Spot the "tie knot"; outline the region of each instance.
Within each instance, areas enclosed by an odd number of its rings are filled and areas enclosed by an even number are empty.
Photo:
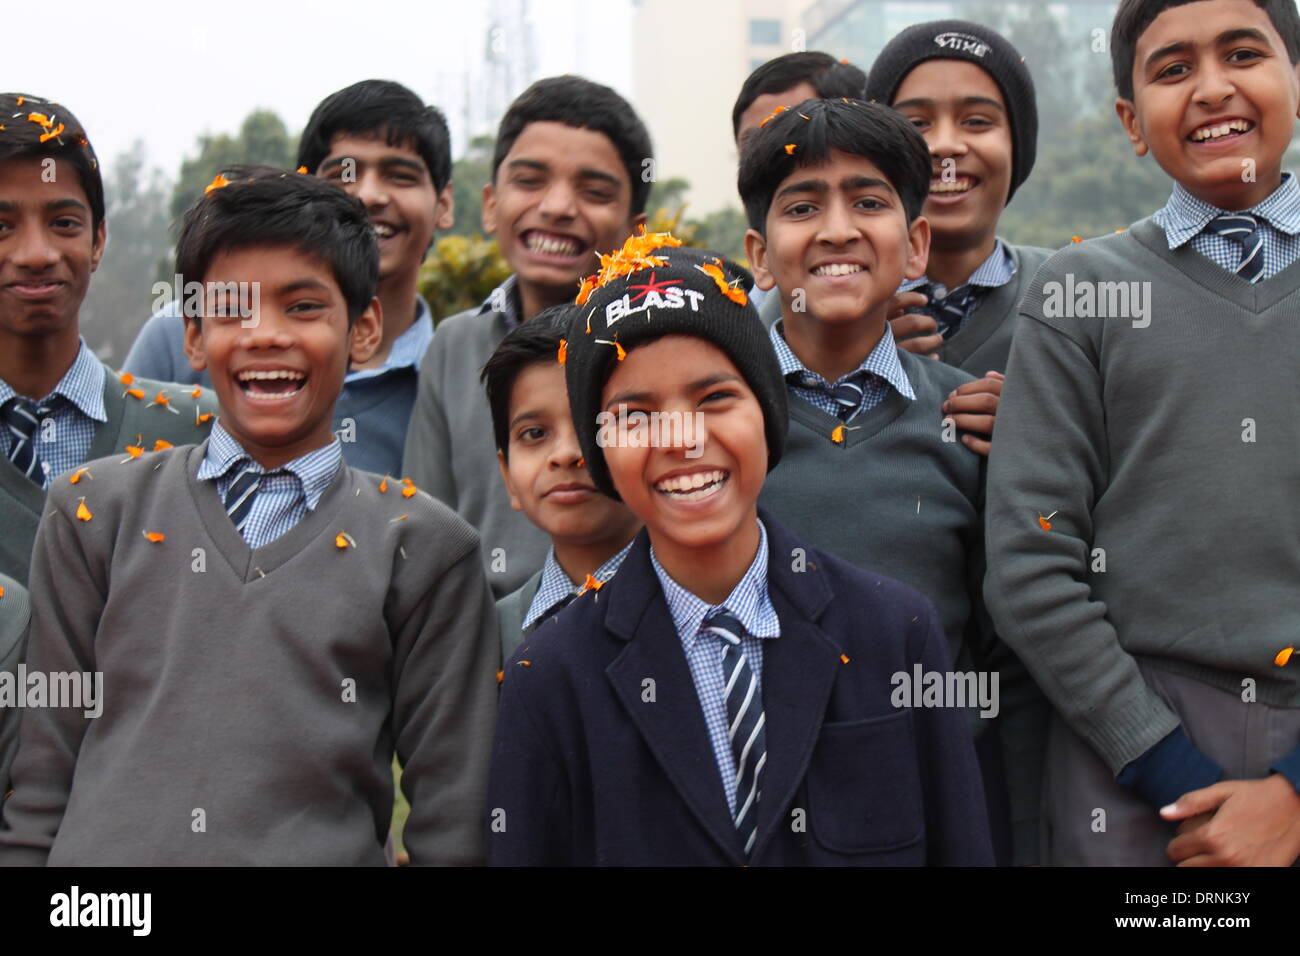
[[[730,644],[738,645],[747,632],[744,626],[737,617],[725,608],[721,608],[706,616],[702,624],[702,628]]]
[[[1227,213],[1214,217],[1206,227],[1220,235],[1246,237],[1258,227],[1258,220],[1252,215],[1248,213]]]

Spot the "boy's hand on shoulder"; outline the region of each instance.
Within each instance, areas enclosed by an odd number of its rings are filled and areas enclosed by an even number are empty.
[[[921,293],[909,291],[896,294],[890,301],[887,317],[891,327],[891,331],[899,347],[918,355],[926,355],[937,360],[938,356],[933,354],[944,342],[943,337],[937,333],[937,324],[934,318],[926,314],[906,311],[927,305],[928,297]]]
[[[984,456],[989,455],[996,414],[1005,377],[1001,372],[989,371],[984,377],[960,386],[952,392],[942,406],[945,416],[952,418],[956,427],[968,433],[961,436],[962,440],[969,449]]]
[[[1180,866],[1291,866],[1300,856],[1300,794],[1285,776],[1276,773],[1264,779],[1224,781],[1186,794],[1159,812],[1166,821],[1181,820],[1176,836],[1167,847],[1168,856]]]

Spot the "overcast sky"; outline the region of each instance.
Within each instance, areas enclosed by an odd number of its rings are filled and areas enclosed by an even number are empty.
[[[136,139],[144,140],[150,161],[174,178],[183,156],[194,153],[196,137],[205,132],[233,132],[255,106],[275,110],[295,135],[322,97],[357,80],[371,77],[397,80],[446,111],[453,130],[453,153],[465,145],[460,106],[468,78],[485,53],[490,0],[256,0],[178,5],[175,0],[135,0],[113,3],[100,0],[66,0],[57,6],[57,24],[23,26],[24,41],[8,37],[0,64],[0,90],[35,94],[69,106],[83,123],[102,162],[109,164]],[[540,75],[577,70],[628,95],[632,72],[628,61],[630,5],[626,0],[542,0],[533,4]]]

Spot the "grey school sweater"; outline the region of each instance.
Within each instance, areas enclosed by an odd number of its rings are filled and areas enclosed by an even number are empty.
[[[489,405],[479,377],[482,368],[506,334],[505,315],[495,312],[477,314],[476,308],[442,320],[422,364],[403,458],[404,470],[416,485],[450,506],[480,532],[483,559],[494,594],[499,598],[516,590],[544,564],[549,538],[522,513],[513,510],[500,476]]]
[[[199,423],[195,415],[217,412],[215,394],[205,390],[197,399],[190,396],[194,386],[183,386],[138,378],[129,386],[144,392],[143,399],[124,393],[128,387],[119,380],[119,373],[105,366],[104,405],[108,421],[97,424],[87,460],[110,456],[139,441],[150,450],[159,438],[178,446],[204,440],[211,428],[211,418]],[[0,571],[26,584],[32,548],[46,496],[45,491],[16,469],[5,456],[0,455]],[[178,414],[173,414],[162,405],[149,405],[163,389]],[[94,473],[87,481],[99,479]]]
[[[76,709],[35,708],[25,713],[0,842],[2,863],[199,865],[208,864],[382,865],[392,809],[394,750],[403,765],[402,786],[412,806],[403,837],[414,863],[478,863],[483,853],[483,799],[494,720],[499,647],[492,603],[478,557],[476,533],[446,508],[421,493],[405,499],[393,484],[381,494],[377,476],[343,467],[308,517],[266,547],[250,550],[225,513],[212,483],[194,477],[207,444],[166,450],[122,465],[117,458],[96,462],[93,486],[56,481],[34,551],[32,576],[35,605],[27,657],[30,670],[103,672],[103,714],[88,720]],[[86,522],[75,515],[82,494],[92,516]],[[165,534],[161,542],[147,541],[145,531]]]
[[[984,592],[1000,635],[1019,652],[1056,708],[1116,772],[1172,732],[1180,720],[1140,676],[1138,659],[1239,695],[1251,686],[1259,701],[1300,707],[1300,667],[1275,667],[1273,658],[1300,635],[1300,432],[1295,423],[1300,404],[1300,262],[1253,286],[1187,247],[1170,252],[1162,228],[1146,218],[1128,230],[1064,248],[1043,265],[1023,301],[990,463],[987,520],[989,569]]]
[[[945,442],[941,405],[951,390],[973,377],[957,368],[899,349],[899,359],[917,397],[912,402],[891,389],[882,403],[856,417],[839,445],[830,439],[839,420],[790,393],[790,427],[782,461],[767,477],[760,499],[795,535],[862,568],[893,577],[922,591],[938,608],[955,670],[998,672],[998,719],[983,719],[969,710],[971,730],[977,737],[996,725],[1000,736],[1010,798],[1016,862],[1029,863],[1037,860],[1037,817],[1047,711],[1040,694],[1022,664],[996,636],[983,605],[981,588],[984,572],[983,511],[984,460],[959,441]]]

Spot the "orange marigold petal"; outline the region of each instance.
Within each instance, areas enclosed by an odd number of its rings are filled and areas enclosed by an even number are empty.
[[[125,385],[129,386],[133,384],[135,378],[133,374],[128,372],[122,372],[119,376],[120,381]]]
[[[419,491],[414,485],[408,485],[403,488],[401,493],[404,498],[409,498],[413,496]]]
[[[69,477],[70,483],[75,484],[79,482],[84,475],[89,475],[88,468],[83,467],[78,469],[72,474]]]
[[[308,174],[308,168],[304,165],[298,167],[296,171],[301,174]]]
[[[1072,243],[1079,243],[1083,241],[1082,237],[1076,236],[1071,237]]]
[[[43,143],[51,139],[59,137],[65,130],[65,124],[61,122],[56,128],[49,129],[39,137],[39,141]]]
[[[196,414],[196,426],[206,422],[213,418],[213,414],[211,413]]]
[[[125,450],[131,458],[139,458],[144,453],[144,449],[142,446],[128,445]]]
[[[197,385],[189,395],[193,398],[200,398],[202,394],[202,387]]]
[[[156,543],[164,542],[165,537],[164,533],[158,532],[144,532],[144,535],[149,542]]]
[[[145,397],[145,393],[142,389],[136,388],[129,388],[126,392],[139,400],[143,400]]]
[[[846,427],[843,423],[834,428],[831,434],[831,440],[836,443],[843,443],[845,439],[845,431]]]
[[[86,506],[84,498],[81,498],[77,509],[76,510],[76,517],[80,520],[87,522],[91,520],[92,514],[88,507]]]
[[[793,155],[797,148],[797,144],[792,143],[790,144],[786,144],[784,147],[785,152],[789,155]]]
[[[841,659],[842,663],[846,664],[850,662],[850,658],[845,654],[841,654]]]
[[[217,189],[223,188],[229,185],[230,181],[219,172],[210,184],[204,190],[205,195]]]
[[[1289,662],[1295,651],[1295,647],[1287,647],[1278,653],[1274,660],[1275,665],[1279,667],[1283,667]]]
[[[497,683],[499,684],[503,682],[504,676],[504,670],[497,670]]]
[[[558,363],[562,365],[566,364],[567,354],[567,339],[561,339],[560,342],[557,355]]]
[[[172,443],[163,439],[157,439],[152,450],[158,451],[175,447]]]
[[[341,549],[345,549],[349,547],[355,548],[355,542],[349,534],[345,532],[340,532],[336,535],[335,542],[336,548]]]

